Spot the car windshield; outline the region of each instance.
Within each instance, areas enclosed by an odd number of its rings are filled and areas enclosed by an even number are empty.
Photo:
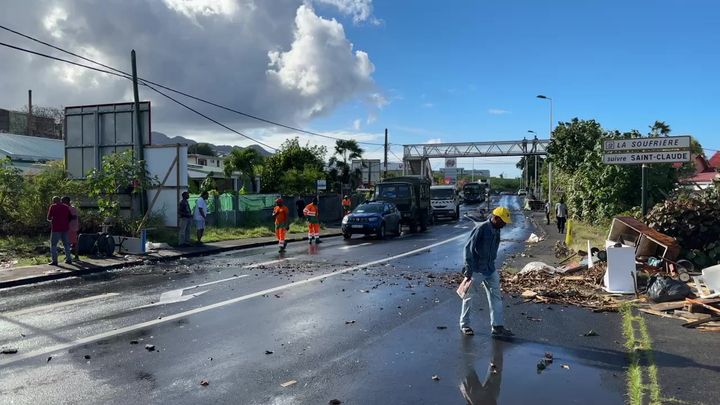
[[[384,208],[384,205],[380,204],[364,204],[359,206],[352,212],[355,213],[379,213],[383,212]]]
[[[481,187],[477,184],[468,184],[463,187],[463,191],[466,192],[476,193],[480,192]]]
[[[385,185],[378,185],[375,197],[379,200],[388,199],[410,198],[411,194],[409,185],[389,184]]]
[[[454,190],[452,189],[446,188],[448,189],[431,189],[431,197],[434,199],[444,199],[453,198],[454,196]]]

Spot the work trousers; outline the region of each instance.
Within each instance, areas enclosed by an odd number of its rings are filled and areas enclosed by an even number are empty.
[[[564,217],[557,217],[557,224],[558,232],[560,233],[564,233],[565,231],[566,218]]]
[[[179,228],[178,233],[179,231],[178,239],[179,237],[179,245],[185,245],[190,242],[190,238],[192,222],[192,218],[179,218],[178,224]]]
[[[68,232],[51,232],[50,248],[51,256],[51,260],[53,263],[57,263],[58,256],[57,251],[57,245],[59,241],[62,241],[64,250],[65,251],[66,261],[72,261],[71,250],[71,245],[69,241]]]
[[[482,284],[485,290],[490,310],[490,322],[491,326],[500,326],[504,324],[503,311],[502,294],[500,286],[500,276],[498,270],[486,275],[481,273],[473,273],[472,278],[472,283],[466,294],[462,301],[462,306],[460,320],[460,328],[469,327],[470,319],[470,312],[474,298],[479,295],[479,285]]]
[[[308,223],[308,238],[313,239],[311,238],[315,238],[319,239],[320,233],[320,224],[318,223]]]
[[[276,225],[275,234],[278,241],[278,243],[280,247],[284,247],[286,234],[287,231],[284,225],[280,226]]]

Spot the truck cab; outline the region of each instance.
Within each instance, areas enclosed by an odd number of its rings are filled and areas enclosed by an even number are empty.
[[[460,212],[460,199],[456,187],[453,185],[439,185],[430,187],[431,201],[433,216],[436,219],[441,216],[449,216],[456,220],[459,218]]]
[[[375,185],[373,200],[387,202],[395,204],[401,215],[401,223],[409,227],[413,233],[419,225],[421,231],[425,231],[432,220],[432,209],[430,197],[430,180],[419,176],[405,176],[387,179]]]

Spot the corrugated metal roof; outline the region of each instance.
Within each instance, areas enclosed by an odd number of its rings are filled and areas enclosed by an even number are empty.
[[[12,160],[35,161],[60,160],[64,160],[64,141],[55,139],[36,137],[6,133],[0,133],[0,153],[9,156]]]

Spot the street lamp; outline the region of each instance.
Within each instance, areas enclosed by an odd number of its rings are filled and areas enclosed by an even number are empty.
[[[526,132],[531,133],[534,135],[533,143],[533,147],[532,151],[535,153],[534,158],[534,195],[538,195],[539,194],[538,185],[538,157],[536,147],[537,149],[537,136],[536,132],[532,130],[529,130]]]
[[[550,130],[549,134],[550,140],[552,139],[553,123],[553,99],[544,95],[537,95],[536,97],[540,99],[548,100],[550,103]],[[548,160],[548,194],[547,199],[552,207],[552,164]]]

